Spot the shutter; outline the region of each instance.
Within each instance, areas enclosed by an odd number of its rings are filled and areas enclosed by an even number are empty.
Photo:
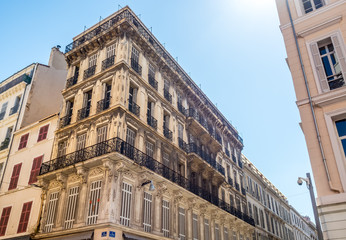
[[[54,224],[55,215],[57,203],[58,202],[59,192],[54,192],[50,194],[49,200],[47,208],[46,223],[44,228],[44,232],[51,232],[52,229]]]
[[[127,183],[123,182],[122,187],[122,199],[121,208],[120,223],[125,226],[129,226],[130,220],[131,211],[132,195],[132,185],[131,185]]]
[[[4,236],[5,235],[8,222],[12,206],[11,208],[11,206],[9,207],[3,208],[2,213],[0,220],[0,236]]]
[[[26,232],[27,227],[30,215],[32,205],[32,201],[30,202],[24,203],[23,206],[21,215],[20,220],[18,227],[17,232],[18,233]]]
[[[227,227],[224,227],[224,240],[229,240],[228,229]]]
[[[318,76],[322,92],[324,92],[329,91],[329,87],[325,72],[322,61],[320,55],[318,46],[316,42],[315,43],[311,43],[310,46],[311,51],[315,68]]]
[[[43,156],[44,155],[40,156],[34,159],[32,166],[32,168],[28,184],[31,184],[37,181],[37,176],[39,173],[42,162]]]
[[[144,231],[149,232],[151,232],[151,228],[152,210],[152,195],[146,192],[144,192],[144,204],[143,219],[143,223]]]
[[[89,205],[87,219],[87,225],[96,224],[98,215],[100,199],[101,187],[101,180],[97,181],[95,181],[91,183],[89,201]]]
[[[8,190],[15,189],[17,186],[20,173],[21,169],[22,163],[18,163],[20,164],[16,164],[13,168],[12,176],[11,179]]]
[[[220,239],[219,232],[219,225],[215,223],[215,238],[213,239],[218,240]]]
[[[343,75],[344,80],[345,82],[346,76],[346,60],[345,55],[341,46],[340,39],[337,34],[331,36],[331,39],[336,53],[338,61],[340,65],[341,71]]]
[[[193,214],[192,218],[193,216],[193,240],[198,240],[198,218],[196,214]]]
[[[136,103],[137,103],[137,95],[138,89],[137,88],[133,88],[133,102]]]
[[[181,240],[185,240],[185,209],[181,208],[178,209],[179,213],[179,239]]]
[[[210,220],[206,219],[204,221],[204,236],[205,240],[209,240],[209,221]]]
[[[77,205],[77,201],[79,192],[79,188],[78,186],[69,189],[69,192],[67,204],[67,208],[64,226],[66,228],[64,229],[69,229],[73,227],[73,225],[75,218],[75,214]]]
[[[169,219],[170,215],[169,202],[164,200],[162,202],[162,230],[163,234],[165,237],[169,237],[169,226],[170,222]]]

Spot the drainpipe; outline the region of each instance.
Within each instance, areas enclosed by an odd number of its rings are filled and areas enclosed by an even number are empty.
[[[7,157],[6,159],[4,168],[3,173],[1,177],[0,186],[0,190],[2,185],[5,173],[8,161],[11,151],[14,137],[14,133],[17,129],[18,124],[20,117],[21,110],[24,102],[26,91],[27,91],[28,83],[27,83],[24,90],[22,100],[20,105],[18,114],[15,126],[13,130],[13,132],[10,143]],[[33,74],[31,82],[31,84],[33,80],[36,73],[37,65],[38,65],[36,62],[33,72]]]
[[[289,14],[290,22],[292,27],[294,39],[295,39],[295,43],[297,50],[299,58],[300,64],[304,79],[307,92],[308,96],[308,99],[310,107],[312,114],[315,130],[317,135],[317,139],[319,144],[319,147],[321,154],[324,166],[328,181],[330,189],[335,192],[340,193],[341,191],[333,186],[330,176],[328,167],[327,165],[325,156],[323,148],[316,118],[312,100],[305,70],[301,54],[296,32],[291,13],[289,5],[288,0],[286,0],[286,6]]]

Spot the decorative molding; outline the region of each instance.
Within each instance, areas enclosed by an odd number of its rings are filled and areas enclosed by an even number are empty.
[[[313,25],[313,27],[310,27],[297,33],[297,37],[305,37],[313,33],[321,30],[330,26],[338,23],[341,22],[342,18],[341,14],[340,16],[335,17],[331,19],[329,19],[325,21],[324,22],[317,25]]]

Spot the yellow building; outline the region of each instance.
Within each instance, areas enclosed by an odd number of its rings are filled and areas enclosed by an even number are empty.
[[[346,110],[346,89],[345,85],[346,69],[346,47],[345,43],[346,25],[345,19],[346,9],[346,2],[342,0],[276,0],[280,21],[280,25],[287,51],[287,60],[292,76],[297,100],[297,104],[301,118],[301,127],[305,136],[317,191],[317,205],[323,231],[324,239],[345,239],[346,233]]]
[[[59,127],[57,131],[51,161],[42,164],[39,180],[41,186],[46,191],[39,233],[34,237],[38,239],[117,239],[179,239],[224,240],[229,239],[250,240],[254,231],[254,221],[247,214],[245,190],[242,184],[243,174],[242,163],[240,158],[243,142],[237,131],[224,117],[130,9],[125,7],[74,38],[73,43],[67,46],[65,56],[69,66],[66,87],[62,92],[64,100]]]

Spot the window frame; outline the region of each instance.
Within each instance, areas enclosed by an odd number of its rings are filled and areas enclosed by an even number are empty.
[[[18,148],[18,150],[20,150],[27,147],[27,145],[29,138],[29,133],[25,133],[27,134],[24,134],[21,136]]]
[[[37,182],[37,177],[39,174],[41,165],[42,165],[44,154],[33,159],[32,166],[28,183],[29,185],[34,183]]]
[[[0,221],[0,236],[5,236],[6,234],[6,232],[9,220],[11,214],[12,206],[6,206],[8,207],[4,207],[2,210]]]
[[[39,142],[43,140],[47,139],[49,128],[49,124],[46,125],[41,127],[40,128],[38,136],[37,142]]]
[[[17,233],[22,233],[27,231],[27,226],[28,228],[29,219],[31,214],[32,204],[33,206],[33,201],[29,201],[31,202],[27,202],[23,203],[22,211],[21,212],[20,220],[18,226]]]
[[[19,163],[13,166],[13,167],[10,183],[8,189],[8,190],[12,190],[17,188],[20,174],[22,166],[22,163]]]

